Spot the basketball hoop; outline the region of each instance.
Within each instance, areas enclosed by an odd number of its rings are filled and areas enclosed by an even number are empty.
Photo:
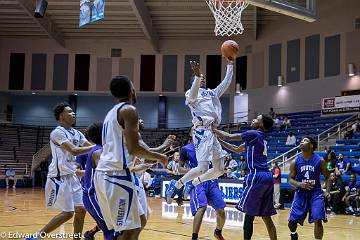
[[[241,20],[242,13],[249,4],[242,0],[206,0],[206,2],[213,14],[215,19],[215,27],[214,31],[216,36],[225,36],[225,35],[229,36],[233,35],[242,34],[244,30]]]

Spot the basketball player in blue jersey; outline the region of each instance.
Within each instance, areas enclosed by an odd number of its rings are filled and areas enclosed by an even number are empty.
[[[137,109],[132,105],[136,103],[136,94],[135,89],[131,81],[125,76],[118,76],[113,78],[110,84],[110,90],[112,95],[119,101],[106,115],[103,125],[102,136],[103,149],[95,172],[94,183],[96,192],[103,217],[108,229],[121,233],[118,239],[137,240],[141,230],[141,221],[145,221],[146,218],[138,200],[138,196],[134,181],[134,177],[129,168],[134,160],[135,156],[151,160],[159,160],[163,165],[167,164],[168,159],[165,155],[150,151],[140,144],[139,133],[139,119]]]
[[[77,235],[76,239],[80,239],[83,228],[86,211],[83,205],[82,198],[81,184],[76,174],[76,166],[75,157],[89,152],[93,147],[83,134],[72,127],[76,120],[75,114],[69,104],[65,103],[59,103],[54,108],[54,115],[59,124],[50,134],[50,144],[52,155],[52,161],[50,165],[45,188],[45,192],[46,204],[48,208],[56,208],[62,212],[51,219],[49,223],[42,228],[38,233],[49,233],[53,231],[69,220],[74,216],[74,231]],[[37,239],[39,235],[34,233],[34,237],[29,239]]]
[[[217,217],[216,221],[217,225],[214,233],[214,237],[219,240],[224,240],[224,237],[222,235],[222,230],[225,223],[225,213],[224,209],[226,206],[226,204],[222,197],[222,194],[219,188],[218,181],[216,180],[209,180],[196,186],[196,188],[190,194],[190,204],[192,215],[194,216],[193,227],[192,240],[198,240],[198,235],[202,223],[203,217],[208,205],[212,206],[215,209]],[[181,173],[185,173],[189,171],[189,169],[185,168],[184,169],[185,165],[189,166],[191,169],[197,167],[198,163],[196,156],[196,152],[194,144],[192,142],[181,148],[180,155],[180,167],[179,169]]]
[[[188,172],[180,179],[178,181],[172,180],[166,194],[166,200],[168,204],[170,204],[175,193],[188,182],[192,180],[192,185],[188,184],[185,186],[184,193],[185,198],[193,188],[203,182],[220,177],[224,172],[224,160],[226,156],[226,152],[222,148],[212,130],[213,126],[217,127],[221,122],[221,117],[222,109],[220,99],[227,89],[230,86],[233,74],[233,61],[228,59],[227,71],[224,80],[214,89],[207,89],[205,77],[200,72],[200,68],[199,64],[195,62],[191,62],[191,66],[195,76],[195,78],[190,89],[185,94],[186,99],[185,103],[190,109],[193,119],[192,121],[194,130],[193,133],[193,140],[196,150],[196,155],[198,162],[198,166],[192,169]],[[211,161],[213,168],[209,169],[209,161]]]
[[[298,223],[302,226],[308,212],[310,217],[308,219],[309,223],[314,223],[314,236],[316,240],[323,238],[323,228],[322,221],[327,222],[327,219],[325,209],[325,197],[321,187],[320,178],[321,172],[325,177],[327,183],[328,173],[324,159],[314,152],[317,147],[317,143],[312,137],[304,137],[300,144],[301,154],[296,157],[291,163],[288,179],[289,184],[296,188],[295,194],[290,213],[288,226],[291,232],[291,240],[298,240],[298,235],[296,231]],[[325,195],[329,194],[327,191]]]
[[[244,140],[245,144],[239,146],[235,146],[221,140],[222,145],[232,151],[239,153],[246,150],[246,159],[249,173],[244,182],[245,188],[240,200],[236,206],[237,209],[245,213],[244,225],[243,226],[245,240],[251,239],[253,232],[253,225],[254,217],[258,216],[262,217],[267,229],[270,239],[275,240],[277,239],[276,228],[270,216],[277,214],[273,204],[273,191],[274,193],[273,177],[271,172],[267,163],[267,143],[265,139],[265,132],[271,129],[274,123],[271,117],[267,115],[260,115],[251,121],[251,129],[242,133],[231,134],[218,130],[214,130],[219,138],[225,140]]]

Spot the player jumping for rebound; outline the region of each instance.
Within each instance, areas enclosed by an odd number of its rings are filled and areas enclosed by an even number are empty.
[[[245,213],[245,218],[243,227],[244,233],[244,240],[248,240],[251,239],[253,232],[253,222],[255,216],[261,216],[266,226],[270,239],[275,240],[277,239],[277,235],[275,226],[270,216],[277,214],[273,204],[273,191],[274,193],[273,177],[267,162],[267,143],[265,139],[265,131],[268,131],[273,125],[273,121],[271,117],[267,115],[259,115],[257,118],[252,120],[251,129],[242,133],[236,134],[231,134],[218,130],[214,130],[217,135],[220,139],[231,140],[244,140],[245,144],[237,146],[221,141],[223,146],[234,152],[240,153],[246,149],[246,158],[249,174],[244,182],[245,188],[240,200],[236,206],[237,209]]]
[[[186,99],[185,104],[189,106],[193,119],[192,121],[194,130],[192,135],[194,144],[196,149],[196,157],[198,161],[198,166],[193,168],[177,181],[176,180],[172,180],[166,192],[166,200],[169,205],[175,192],[187,183],[192,180],[192,184],[187,184],[184,190],[184,198],[186,198],[194,186],[198,185],[202,182],[220,177],[224,172],[224,159],[227,153],[222,148],[213,131],[212,128],[218,126],[221,122],[221,114],[222,110],[221,103],[219,98],[223,95],[229,86],[230,86],[233,74],[233,60],[228,60],[226,75],[223,81],[214,89],[206,89],[206,82],[205,78],[200,72],[200,65],[195,62],[190,62],[195,78],[190,89],[185,93]],[[209,170],[209,161],[211,160],[213,168]]]
[[[325,209],[325,198],[321,187],[320,178],[320,172],[324,175],[327,181],[328,176],[328,172],[326,168],[326,163],[319,155],[314,153],[318,143],[311,137],[304,137],[300,144],[301,154],[296,157],[292,162],[290,166],[289,183],[297,189],[295,194],[290,213],[288,226],[291,232],[291,240],[298,240],[298,235],[296,231],[298,222],[301,226],[302,225],[309,211],[309,217],[308,219],[309,223],[315,223],[314,236],[316,240],[323,238],[323,228],[322,221],[327,222],[327,219]]]

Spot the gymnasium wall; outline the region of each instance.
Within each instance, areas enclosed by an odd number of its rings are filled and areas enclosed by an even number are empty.
[[[148,42],[144,40],[66,40],[66,49],[58,46],[54,41],[47,39],[13,39],[1,38],[0,43],[0,91],[9,92],[9,75],[11,53],[25,53],[25,61],[22,90],[10,90],[11,93],[25,92],[30,93],[34,91],[49,94],[65,95],[79,93],[79,114],[88,114],[92,117],[98,116],[87,111],[92,108],[84,105],[91,102],[109,104],[105,97],[93,97],[100,101],[93,100],[87,95],[109,95],[107,88],[111,76],[118,74],[127,74],[132,78],[140,96],[149,97],[144,105],[139,104],[139,110],[155,109],[146,118],[151,122],[157,119],[157,105],[159,93],[169,97],[168,102],[168,123],[173,119],[179,119],[183,122],[187,121],[187,109],[183,105],[183,94],[190,84],[189,77],[190,70],[188,64],[189,59],[200,59],[202,72],[214,67],[221,69],[221,76],[225,75],[226,63],[223,59],[221,66],[206,66],[210,55],[219,55],[219,47],[224,39],[214,40],[160,40],[160,53],[155,53]],[[239,43],[244,54],[246,48],[251,50],[247,52],[247,91],[251,116],[256,112],[267,112],[270,107],[274,107],[279,112],[319,109],[321,97],[339,95],[342,89],[360,89],[360,80],[358,76],[347,78],[347,63],[355,63],[360,69],[360,31],[355,29],[354,24],[355,18],[360,17],[359,11],[360,5],[359,0],[347,0],[346,4],[340,0],[320,1],[319,10],[320,20],[314,23],[309,23],[280,15],[277,20],[264,25],[259,25],[257,39],[254,39],[254,34],[250,31],[234,38]],[[229,90],[230,98],[225,99],[225,119],[232,119],[234,102],[232,98],[235,90],[235,80]],[[282,75],[287,82],[285,87],[279,88],[275,85],[278,73]],[[111,58],[111,48],[122,48],[122,57]],[[150,77],[141,76],[140,69],[147,73],[146,58],[155,69],[149,71]],[[77,77],[75,69],[86,69],[88,66],[88,75]],[[21,102],[23,96],[13,96],[10,101]],[[79,54],[83,54],[84,60],[89,58],[89,62],[79,61]],[[14,113],[20,111],[15,108],[21,105],[14,106]],[[83,94],[87,101],[82,102]],[[33,74],[34,68],[39,73]],[[148,85],[146,81],[154,81]],[[171,127],[178,123],[172,122]],[[101,107],[100,112],[106,109]]]

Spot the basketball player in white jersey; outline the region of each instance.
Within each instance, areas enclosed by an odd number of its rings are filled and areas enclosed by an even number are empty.
[[[184,190],[184,200],[188,195],[195,185],[196,186],[202,182],[220,177],[224,172],[224,159],[226,156],[226,152],[222,150],[222,148],[216,136],[213,132],[212,128],[218,126],[221,122],[221,114],[222,110],[221,103],[219,98],[223,95],[229,86],[230,86],[233,74],[233,61],[229,59],[228,60],[226,75],[223,81],[214,89],[206,89],[206,82],[205,78],[200,72],[200,67],[198,63],[194,62],[190,62],[195,78],[190,89],[185,93],[186,99],[185,104],[190,108],[193,118],[192,122],[194,131],[192,136],[196,151],[196,157],[198,161],[198,166],[193,168],[180,179],[178,181],[172,180],[166,192],[166,200],[168,204],[170,204],[175,193],[179,189],[192,179],[192,184],[187,184]],[[209,169],[209,161],[211,161],[213,168]]]
[[[60,103],[55,106],[54,111],[55,118],[60,124],[50,133],[50,144],[52,155],[52,161],[49,168],[45,190],[46,204],[47,208],[56,208],[62,212],[57,215],[45,226],[38,233],[49,233],[51,232],[69,220],[74,216],[74,232],[78,235],[73,239],[81,239],[82,232],[84,223],[84,219],[86,212],[83,206],[82,197],[82,190],[80,182],[76,174],[76,167],[75,156],[81,155],[90,151],[93,146],[88,142],[83,134],[72,127],[76,121],[75,114],[70,106],[66,103]],[[37,239],[39,236],[34,235],[34,237],[28,239]]]
[[[136,94],[132,82],[125,76],[118,76],[113,78],[110,84],[110,90],[113,96],[118,99],[118,103],[106,115],[103,126],[103,150],[95,172],[94,180],[95,188],[102,214],[109,230],[113,229],[117,232],[121,232],[120,239],[133,240],[137,240],[141,229],[141,220],[145,221],[146,218],[139,203],[133,175],[130,171],[129,167],[136,156],[151,160],[159,160],[163,165],[167,164],[168,158],[164,155],[150,151],[141,145],[139,140],[139,120],[137,110],[133,105],[136,101]]]

